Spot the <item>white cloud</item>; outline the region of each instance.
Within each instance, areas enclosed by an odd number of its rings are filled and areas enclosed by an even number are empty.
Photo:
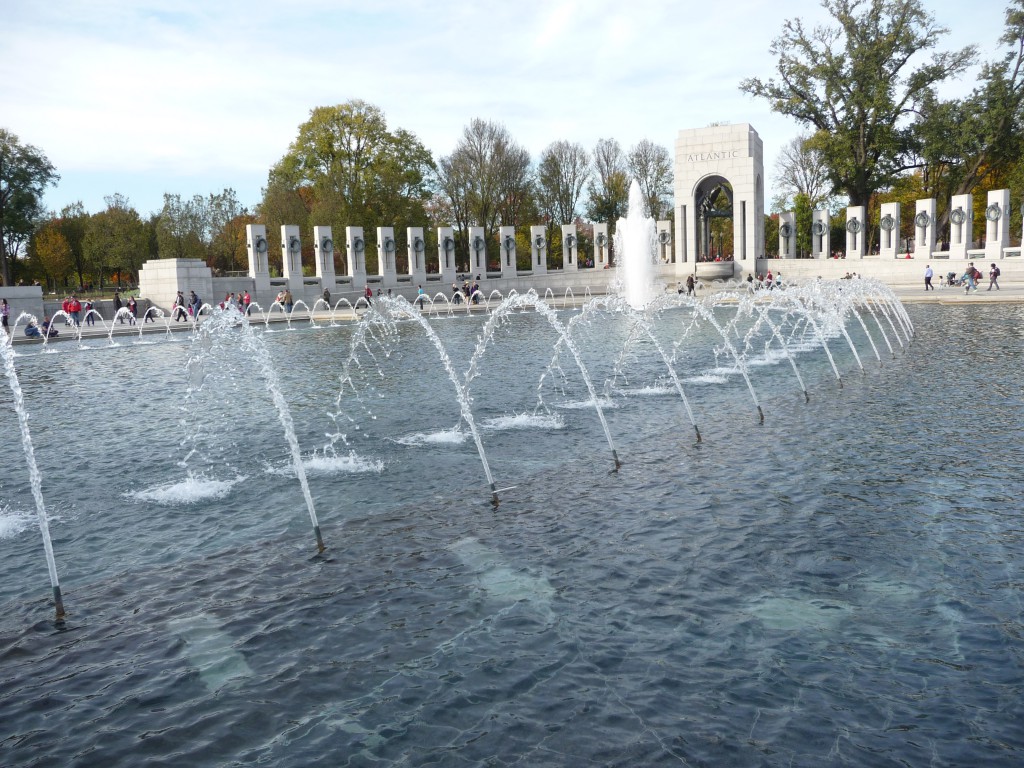
[[[350,0],[301,0],[295,4],[257,0],[140,0],[55,1],[20,5],[5,11],[5,33],[0,39],[0,104],[4,105],[3,125],[42,149],[65,177],[79,179],[79,186],[56,189],[50,205],[61,206],[63,193],[79,195],[90,174],[106,185],[121,172],[133,189],[96,188],[85,203],[98,210],[103,196],[121,190],[148,211],[174,183],[182,194],[204,194],[234,185],[244,201],[255,202],[269,166],[282,156],[312,107],[360,98],[380,106],[391,124],[413,131],[438,157],[451,151],[468,121],[475,117],[501,122],[535,155],[552,142],[563,138],[591,147],[598,138],[615,137],[626,148],[645,137],[671,148],[677,131],[715,121],[750,122],[763,136],[769,173],[777,148],[798,132],[798,127],[737,90],[742,77],[771,75],[775,63],[767,50],[787,14],[800,13],[810,25],[824,13],[817,5],[791,0],[783,7],[754,0],[696,6],[653,0],[570,0],[505,3],[438,0],[379,0],[372,4]],[[934,0],[937,18],[957,31],[950,47],[998,37],[1000,21],[963,20],[950,0]],[[207,186],[181,190],[190,177]]]

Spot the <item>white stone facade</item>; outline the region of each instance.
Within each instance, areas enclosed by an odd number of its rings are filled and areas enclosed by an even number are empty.
[[[717,183],[726,182],[732,188],[732,209],[733,239],[731,254],[736,275],[745,267],[752,269],[755,258],[764,255],[764,193],[763,144],[757,132],[747,123],[679,131],[675,144],[675,250],[677,274],[685,274],[697,259],[710,257],[702,243],[702,225],[697,201],[702,190]]]

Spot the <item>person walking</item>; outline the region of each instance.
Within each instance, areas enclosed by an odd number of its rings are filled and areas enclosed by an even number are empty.
[[[1001,273],[999,267],[995,263],[991,263],[989,275],[990,281],[987,291],[991,291],[994,285],[996,290],[999,290],[998,279]]]
[[[977,291],[975,272],[975,268],[972,261],[965,271],[961,279],[965,287],[965,294],[969,293],[971,289]]]
[[[175,322],[183,321],[187,321],[188,317],[185,308],[185,300],[182,291],[178,290],[172,308]]]
[[[931,282],[934,274],[933,270],[930,265],[926,265],[924,276],[925,286],[925,290],[935,290]]]

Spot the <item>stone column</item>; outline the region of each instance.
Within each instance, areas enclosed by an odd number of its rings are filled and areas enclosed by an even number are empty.
[[[478,274],[482,279],[486,277],[486,243],[483,227],[471,226],[469,229],[469,240],[470,280],[475,279]]]
[[[296,225],[281,225],[282,275],[287,281],[288,288],[292,293],[294,300],[304,299],[304,288],[302,270],[300,228]]]
[[[577,272],[579,265],[578,241],[575,224],[561,225],[562,254],[563,270],[567,272]]]
[[[394,288],[398,286],[396,260],[397,245],[395,240],[393,227],[378,227],[376,232],[378,248],[378,274],[381,279],[382,288]]]
[[[438,235],[438,266],[442,281],[446,286],[456,280],[457,272],[455,254],[454,228],[450,227],[439,227],[437,231]]]
[[[779,258],[784,259],[796,259],[796,221],[794,212],[782,212],[779,218]]]
[[[880,258],[890,260],[899,258],[901,245],[900,238],[900,220],[901,212],[899,202],[881,204],[881,214],[879,222],[879,246]]]
[[[826,259],[831,258],[830,221],[830,213],[826,210],[812,210],[811,243],[812,257],[816,259]]]
[[[609,265],[609,257],[610,239],[608,233],[608,223],[593,224],[594,250],[593,260],[595,269],[603,269]]]
[[[408,272],[414,285],[425,284],[427,279],[426,260],[426,246],[423,229],[418,227],[407,227],[408,251]]]
[[[916,211],[914,219],[915,233],[915,253],[919,258],[930,259],[936,244],[936,202],[934,198],[920,200],[916,201]]]
[[[986,225],[985,259],[991,261],[1003,258],[1003,249],[1009,247],[1010,209],[1010,194],[1008,189],[988,191],[987,206],[985,214]]]
[[[865,252],[865,206],[852,206],[847,208],[846,237],[846,259],[863,259]]]
[[[968,259],[967,250],[972,247],[973,239],[973,194],[964,194],[951,197],[950,218],[950,232],[949,259]]]
[[[530,227],[531,257],[532,270],[534,274],[547,274],[547,249],[548,245],[546,239],[544,226],[536,225]]]
[[[499,248],[501,267],[501,274],[502,278],[514,278],[517,274],[516,259],[517,261],[517,252],[515,236],[515,228],[512,226],[501,226],[499,229]]]
[[[367,284],[367,275],[365,255],[365,239],[362,227],[356,227],[348,226],[346,230],[346,245],[348,265],[348,272],[352,278],[352,289],[362,294]]]
[[[251,224],[246,226],[247,251],[249,268],[249,277],[254,280],[254,292],[253,299],[257,301],[265,301],[270,292],[269,255],[269,247],[266,237],[265,225]]]
[[[322,287],[334,292],[336,284],[336,274],[334,260],[334,245],[331,227],[323,226],[315,226],[313,230],[315,259],[316,263],[316,276],[320,278]]]
[[[673,244],[672,222],[669,220],[658,220],[656,223],[656,245],[657,263],[661,265],[675,264],[676,260]]]

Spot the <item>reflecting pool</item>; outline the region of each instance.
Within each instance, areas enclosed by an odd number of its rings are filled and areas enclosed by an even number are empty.
[[[7,451],[0,477],[0,762],[5,765],[374,765],[1019,765],[1024,759],[1024,651],[1020,447],[1024,410],[1024,306],[905,307],[915,333],[907,339],[879,305],[846,317],[841,328],[777,304],[759,328],[757,314],[730,327],[733,309],[725,304],[704,317],[686,307],[667,308],[647,324],[612,307],[544,313],[528,307],[423,320],[402,313],[378,323],[257,328],[250,344],[236,327],[207,335],[17,348],[17,361],[68,618],[55,629],[44,557],[14,410],[0,410]],[[327,550],[319,556],[273,384],[283,398]],[[266,351],[275,381],[269,382],[251,343]],[[494,506],[485,462],[501,502]]]

